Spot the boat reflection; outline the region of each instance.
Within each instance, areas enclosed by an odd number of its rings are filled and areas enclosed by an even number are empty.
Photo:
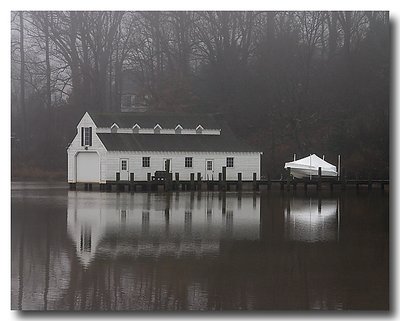
[[[220,242],[224,240],[258,240],[260,235],[260,197],[252,194],[207,193],[199,194],[192,193],[152,194],[138,193],[132,194],[88,193],[71,191],[68,195],[67,224],[68,233],[74,242],[78,258],[84,267],[88,267],[95,257],[108,259],[127,256],[136,258],[141,257],[158,258],[166,256],[178,257],[185,256],[192,256],[219,255],[220,249]]]
[[[339,240],[340,224],[339,199],[293,198],[289,200],[284,212],[285,218],[285,238],[292,241],[311,242],[326,242]]]

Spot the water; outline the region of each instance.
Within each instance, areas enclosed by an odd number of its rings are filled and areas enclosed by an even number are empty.
[[[29,183],[12,183],[12,276],[11,301],[12,309],[33,310],[93,310],[97,311],[120,310],[232,310],[389,309],[389,204],[387,191],[332,193],[300,192],[292,193],[276,191],[257,193],[220,193],[216,192],[159,194],[135,193],[108,193],[68,191],[63,184]]]

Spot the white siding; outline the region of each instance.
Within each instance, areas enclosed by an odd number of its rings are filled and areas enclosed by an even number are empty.
[[[120,159],[125,158],[129,159],[129,171],[134,173],[136,180],[147,180],[147,172],[154,176],[154,172],[158,170],[163,170],[164,162],[165,158],[171,159],[171,171],[173,174],[173,179],[175,179],[175,173],[179,173],[180,180],[190,180],[190,173],[194,173],[197,180],[197,173],[201,173],[202,179],[206,180],[206,159],[214,159],[214,180],[218,180],[218,173],[222,173],[222,167],[226,165],[226,157],[234,157],[234,168],[227,168],[227,180],[237,180],[238,173],[242,173],[242,180],[253,180],[253,173],[256,173],[258,179],[260,179],[260,153],[208,153],[172,152],[110,152],[105,156],[103,167],[105,170],[105,180],[115,180],[116,174],[119,170],[120,166]],[[193,168],[185,168],[185,157],[193,157]],[[142,157],[150,157],[150,168],[142,167]]]
[[[175,180],[175,173],[179,173],[179,180],[190,180],[190,174],[194,173],[196,181],[197,177],[197,173],[201,173],[202,179],[206,181],[206,160],[213,159],[214,180],[218,180],[218,173],[222,173],[222,167],[226,165],[226,157],[234,157],[234,168],[226,168],[227,180],[238,180],[238,173],[242,173],[242,180],[253,180],[253,173],[256,173],[258,179],[260,179],[260,157],[261,153],[257,152],[250,153],[196,152],[108,152],[96,134],[97,130],[95,124],[87,112],[85,114],[77,127],[77,133],[67,151],[68,157],[68,182],[72,183],[76,183],[76,157],[79,152],[97,152],[100,160],[100,179],[99,183],[104,183],[108,180],[113,181],[116,179],[116,174],[120,169],[120,158],[129,159],[128,169],[130,173],[133,172],[135,176],[135,180],[147,180],[147,173],[154,175],[155,171],[164,169],[164,158],[171,159],[171,171]],[[85,146],[81,146],[81,127],[93,127],[92,136],[92,146],[88,146],[86,151]],[[150,156],[150,168],[142,167],[142,157]],[[193,168],[185,168],[185,157],[193,157]]]
[[[100,160],[100,182],[106,182],[102,179],[105,175],[105,169],[103,165],[105,156],[107,152],[104,146],[96,134],[96,128],[95,124],[87,112],[85,114],[77,126],[77,133],[67,150],[68,158],[68,183],[76,183],[76,157],[79,152],[91,152],[95,151],[98,153]],[[93,127],[92,134],[92,146],[88,146],[86,151],[85,146],[81,146],[81,127]]]

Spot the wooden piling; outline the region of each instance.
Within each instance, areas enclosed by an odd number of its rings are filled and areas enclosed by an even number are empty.
[[[194,179],[194,173],[190,173],[190,189],[192,192],[195,188]]]
[[[320,167],[318,167],[318,179],[317,186],[317,190],[321,190],[322,172],[322,168]]]
[[[72,190],[70,191],[75,190],[76,190],[76,183],[69,183],[69,190]]]
[[[130,173],[130,181],[129,190],[130,192],[134,192],[135,191],[134,178],[134,173]]]
[[[222,188],[224,191],[227,190],[226,175],[226,166],[223,166],[222,169]]]
[[[238,191],[242,190],[242,173],[238,173],[238,177],[237,190],[240,190]]]
[[[290,190],[291,180],[291,169],[289,166],[286,171],[286,182],[288,192]]]
[[[179,173],[175,173],[175,179],[173,183],[173,189],[175,190],[179,190],[179,184],[180,186],[179,177]]]
[[[201,190],[201,186],[202,182],[201,178],[201,174],[199,171],[197,174],[197,190]]]
[[[146,191],[151,191],[151,173],[147,173],[147,182],[145,186],[146,186],[145,189],[146,187]]]
[[[255,173],[253,173],[253,183],[252,181],[253,187],[253,191],[254,191],[258,190],[257,179],[257,174]]]
[[[345,190],[346,188],[346,179],[345,168],[342,168],[340,172],[341,188],[341,190]]]

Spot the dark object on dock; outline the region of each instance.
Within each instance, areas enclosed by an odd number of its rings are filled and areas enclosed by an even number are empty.
[[[153,177],[152,178],[153,181],[165,181],[169,179],[169,175],[170,176],[172,175],[166,171],[156,171]]]

